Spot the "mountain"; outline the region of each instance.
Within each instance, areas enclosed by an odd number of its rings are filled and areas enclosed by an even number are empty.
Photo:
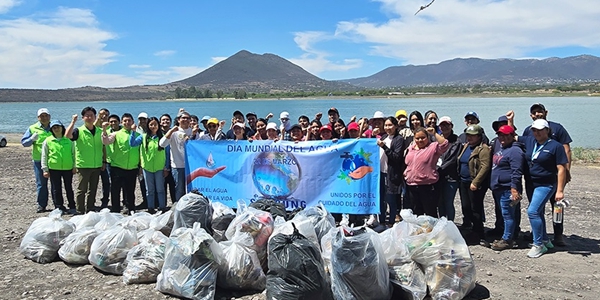
[[[227,92],[238,90],[244,90],[248,92],[275,92],[298,91],[333,91],[356,90],[357,88],[349,84],[337,81],[327,81],[313,75],[300,67],[281,57],[273,54],[255,54],[242,50],[198,74],[183,80],[171,83],[197,87],[201,89],[220,90]]]
[[[463,85],[486,84],[512,85],[527,84],[554,84],[593,81],[600,81],[600,58],[589,55],[580,55],[566,58],[530,59],[517,60],[513,59],[495,59],[461,58],[454,59],[435,64],[417,66],[411,65],[389,67],[371,76],[339,81],[366,88],[376,88],[427,85]]]

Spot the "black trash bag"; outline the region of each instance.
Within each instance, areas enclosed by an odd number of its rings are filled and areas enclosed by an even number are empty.
[[[275,235],[269,240],[268,247],[268,266],[266,295],[268,299],[286,300],[299,299],[333,299],[324,266],[319,247],[299,233],[294,224],[294,232],[290,235],[280,233]]]
[[[277,216],[281,216],[285,220],[287,220],[287,213],[284,204],[280,203],[279,203],[271,199],[260,199],[250,204],[249,207],[264,211],[271,213],[273,219],[277,217]]]
[[[332,241],[331,266],[332,291],[334,295],[335,299],[343,300],[354,299],[378,299],[387,300],[391,298],[391,288],[389,280],[389,271],[378,234],[367,228],[358,228],[340,227],[335,234]]]
[[[173,230],[183,227],[192,228],[194,223],[200,223],[200,226],[205,229],[206,232],[212,235],[212,230],[211,226],[213,210],[209,200],[201,194],[196,191],[192,191],[181,197],[175,207],[173,215],[174,217],[174,223]]]
[[[213,210],[212,221],[211,226],[213,231],[212,235],[216,242],[226,241],[225,232],[233,220],[236,216],[235,212],[229,207],[222,203],[218,202],[212,202]]]

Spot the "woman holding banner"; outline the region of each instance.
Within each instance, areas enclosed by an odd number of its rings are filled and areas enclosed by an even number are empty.
[[[401,196],[401,192],[403,183],[402,171],[404,156],[404,138],[399,135],[398,128],[399,128],[397,119],[393,117],[387,117],[384,123],[384,133],[381,138],[376,141],[380,149],[381,176],[385,179],[385,191],[381,191],[380,204],[380,214],[379,218],[381,224],[385,224],[386,202],[389,207],[389,216],[387,224],[389,228],[394,224],[397,213],[397,198]]]
[[[441,155],[449,148],[449,142],[442,136],[437,133],[433,127],[425,128],[421,127],[414,130],[414,143],[409,146],[405,159],[406,167],[404,174],[405,180],[407,185],[408,195],[412,202],[414,214],[419,215],[424,214],[438,218],[438,208],[439,190],[435,186],[439,178],[437,170],[437,162]],[[430,141],[430,136],[434,136],[436,141]]]

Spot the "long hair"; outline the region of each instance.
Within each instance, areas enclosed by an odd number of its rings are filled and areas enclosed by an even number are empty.
[[[151,137],[151,133],[149,129],[149,126],[150,122],[154,121],[157,123],[158,127],[156,134],[156,135],[159,141],[163,136],[163,135],[162,131],[160,127],[160,122],[157,117],[153,117],[155,116],[149,118],[147,124],[148,130],[145,137],[145,147],[147,151],[148,149],[148,145]],[[159,151],[161,151],[165,149],[159,145],[158,150]]]
[[[392,136],[393,137],[394,137],[399,134],[399,125],[398,121],[395,117],[391,116],[388,116],[384,121],[384,127],[385,125],[385,121],[389,121],[388,120],[393,123],[393,125],[397,128]]]
[[[421,127],[422,127],[426,126],[424,122],[424,119],[422,115],[419,111],[414,111],[410,113],[408,120],[410,129],[414,131],[418,128],[414,128],[414,127],[411,120],[412,118],[412,116],[416,116],[419,120],[421,123]]]

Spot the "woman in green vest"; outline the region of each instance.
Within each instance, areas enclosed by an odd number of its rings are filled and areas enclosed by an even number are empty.
[[[76,171],[74,162],[75,160],[75,148],[72,141],[64,136],[65,132],[65,128],[61,122],[54,120],[50,124],[52,136],[46,138],[42,145],[41,158],[41,164],[44,178],[50,178],[52,198],[54,201],[54,206],[65,213],[67,210],[64,205],[64,202],[61,179],[64,183],[69,209],[69,213],[75,213],[75,205],[73,187],[72,188],[73,175]]]
[[[159,210],[166,211],[166,197],[164,181],[164,174],[166,158],[166,152],[163,147],[159,147],[159,142],[163,135],[160,129],[160,123],[157,117],[150,117],[147,124],[148,132],[141,135],[136,135],[134,129],[132,129],[129,142],[131,147],[140,146],[140,161],[145,181],[148,203],[148,213],[155,214],[155,200],[157,195]]]

